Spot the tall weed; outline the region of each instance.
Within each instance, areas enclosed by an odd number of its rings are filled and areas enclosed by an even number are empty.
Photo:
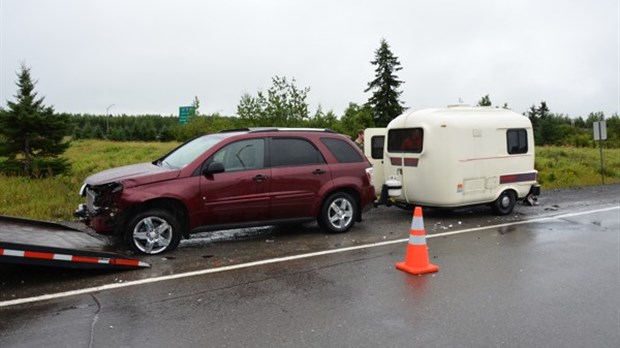
[[[99,171],[115,167],[137,163],[154,161],[177,146],[176,142],[161,143],[157,142],[118,142],[95,140],[82,140],[72,142],[71,146],[63,155],[71,164],[70,174],[36,179],[17,176],[0,175],[0,215],[15,216],[46,220],[73,220],[73,212],[84,199],[78,195],[79,189],[86,177]]]

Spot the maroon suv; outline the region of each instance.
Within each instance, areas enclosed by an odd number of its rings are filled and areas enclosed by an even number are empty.
[[[133,251],[149,254],[155,254],[176,248],[182,237],[188,238],[191,233],[214,230],[317,220],[324,230],[335,233],[349,230],[372,205],[376,194],[371,183],[372,167],[357,146],[346,137],[328,130],[310,129],[242,129],[201,136],[185,143],[156,161],[107,170],[88,177],[79,194],[86,196],[86,204],[81,204],[75,214],[98,233],[119,234]]]

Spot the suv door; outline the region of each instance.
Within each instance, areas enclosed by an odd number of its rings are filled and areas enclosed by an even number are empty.
[[[205,163],[205,168],[215,161],[223,163],[225,172],[211,175],[201,176],[200,192],[203,205],[203,215],[201,219],[203,225],[214,225],[265,220],[269,213],[269,184],[270,170],[265,165],[265,138],[256,138],[237,141],[226,145],[209,158]]]
[[[329,167],[320,151],[308,139],[297,137],[275,137],[270,139],[270,145],[271,181],[270,179],[271,201],[270,216],[274,219],[288,219],[308,217],[315,217],[312,211],[320,197],[320,193],[325,191],[324,187],[331,184],[331,175]]]

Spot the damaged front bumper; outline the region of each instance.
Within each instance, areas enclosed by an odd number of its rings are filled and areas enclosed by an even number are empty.
[[[74,214],[78,219],[93,229],[98,233],[107,234],[116,231],[118,224],[118,204],[123,187],[119,184],[108,184],[96,187],[91,187],[85,184],[80,190],[80,195],[86,198],[86,202],[79,205]]]

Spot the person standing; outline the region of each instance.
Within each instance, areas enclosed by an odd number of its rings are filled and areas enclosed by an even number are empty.
[[[364,149],[364,131],[363,129],[359,129],[357,133],[357,137],[354,142],[355,142],[362,151],[363,153]]]

